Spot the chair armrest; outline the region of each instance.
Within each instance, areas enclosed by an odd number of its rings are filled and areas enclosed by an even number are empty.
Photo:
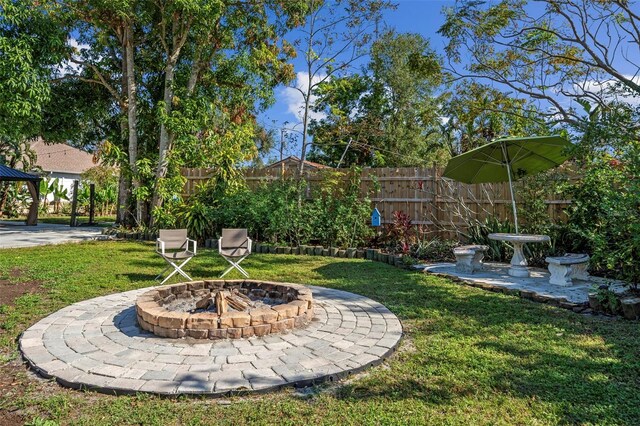
[[[192,243],[193,248],[192,252],[195,256],[197,253],[197,241],[192,239],[187,238],[186,243],[187,241],[187,251],[189,251],[189,243]]]
[[[164,255],[165,253],[165,243],[159,237],[156,241],[156,252],[161,254]]]
[[[222,250],[222,238],[221,236],[218,240],[218,248],[219,254]]]
[[[252,251],[252,240],[249,238],[247,238],[248,242],[248,252],[251,253]]]

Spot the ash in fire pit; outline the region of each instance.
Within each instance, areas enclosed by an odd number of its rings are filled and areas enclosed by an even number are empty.
[[[142,328],[162,337],[191,337],[203,339],[237,338],[268,334],[306,325],[313,316],[313,301],[311,291],[303,285],[249,280],[241,281],[231,281],[214,280],[190,282],[161,287],[145,293],[139,297],[136,303],[139,324]]]
[[[270,308],[273,306],[284,304],[283,300],[266,297],[262,298],[243,294],[237,289],[221,290],[215,292],[200,299],[193,298],[185,299],[180,298],[173,301],[166,305],[165,308],[171,311],[192,313],[211,312],[220,314],[227,312],[240,312],[244,311],[249,312],[256,309]]]

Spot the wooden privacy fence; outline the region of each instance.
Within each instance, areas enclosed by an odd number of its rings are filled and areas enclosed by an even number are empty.
[[[469,219],[482,220],[493,215],[501,220],[508,219],[512,221],[512,210],[508,183],[466,185],[440,176],[443,170],[435,167],[427,168],[366,168],[361,170],[361,193],[363,197],[368,196],[371,202],[371,208],[377,207],[381,214],[383,224],[393,222],[393,211],[401,211],[408,214],[414,224],[426,225],[428,230],[447,237],[465,227]],[[283,172],[277,169],[248,169],[244,174],[248,187],[255,190],[261,183],[283,178]],[[185,169],[181,172],[186,179],[183,196],[187,197],[194,192],[196,186],[206,182],[210,175],[206,169]],[[550,218],[554,221],[566,221],[564,209],[570,204],[569,200],[560,199],[548,194],[545,200]],[[312,196],[314,188],[317,187],[327,173],[340,172],[349,175],[350,169],[307,170],[304,177],[307,182],[308,195]],[[291,170],[284,173],[288,178],[293,175]],[[516,181],[516,198],[519,192]]]

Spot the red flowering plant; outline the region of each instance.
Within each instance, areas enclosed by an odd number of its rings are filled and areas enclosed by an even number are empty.
[[[410,216],[402,211],[393,211],[393,222],[387,226],[387,241],[389,241],[392,251],[401,253],[405,255],[409,254],[415,235],[414,228]]]

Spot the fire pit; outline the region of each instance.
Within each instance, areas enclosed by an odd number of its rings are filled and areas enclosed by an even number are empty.
[[[251,280],[204,280],[159,287],[140,295],[136,301],[137,320],[141,328],[162,337],[178,338],[187,337],[199,339],[217,339],[259,336],[305,326],[313,317],[313,300],[311,290],[301,285]]]

